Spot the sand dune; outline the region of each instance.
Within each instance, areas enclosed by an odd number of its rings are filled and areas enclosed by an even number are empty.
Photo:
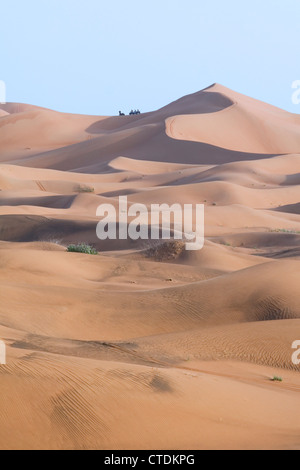
[[[202,142],[232,150],[256,153],[294,153],[299,152],[300,142],[300,133],[299,129],[300,119],[299,115],[293,115],[276,108],[230,91],[219,85],[215,85],[214,90],[231,98],[233,102],[232,106],[214,113],[205,113],[196,115],[182,115],[169,118],[166,122],[166,134],[174,139],[197,142]]]
[[[0,337],[7,345],[7,364],[0,367],[0,449],[300,449],[299,366],[292,362],[292,343],[300,338],[299,262],[300,258],[300,118],[216,84],[206,89],[182,98],[156,111],[136,116],[111,117],[71,115],[24,104],[0,104]],[[127,195],[129,203],[156,204],[205,204],[205,246],[198,252],[187,251],[181,241],[117,240],[100,241],[96,236],[96,207],[106,202],[117,208],[119,195]],[[68,244],[80,242],[90,243],[100,251],[97,256],[66,252]],[[270,381],[275,374],[283,378],[281,384]]]
[[[0,122],[1,160],[9,161],[19,155],[24,158],[35,153],[53,148],[58,148],[92,138],[92,135],[88,133],[84,130],[94,122],[96,118],[91,116],[80,116],[64,114],[49,110],[32,106],[13,104],[0,105],[3,118]]]

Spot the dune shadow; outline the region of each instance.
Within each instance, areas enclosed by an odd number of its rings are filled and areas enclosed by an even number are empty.
[[[13,207],[22,206],[29,206],[50,208],[61,209],[69,209],[71,206],[76,196],[47,196],[43,197],[28,197],[10,198],[0,199],[0,206],[9,206]]]
[[[283,206],[278,207],[274,209],[271,209],[274,211],[286,213],[300,215],[300,201],[299,203],[291,204]]]

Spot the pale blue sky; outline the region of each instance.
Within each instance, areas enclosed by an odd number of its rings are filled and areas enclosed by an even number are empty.
[[[115,114],[121,109],[127,113],[132,107],[147,111],[156,109],[182,96],[199,90],[215,82],[296,113],[300,113],[300,107],[292,104],[292,82],[300,79],[300,4],[299,0],[204,0],[104,0],[3,0],[1,4],[0,53],[0,79],[7,83],[7,101],[25,102],[63,111],[88,114]]]

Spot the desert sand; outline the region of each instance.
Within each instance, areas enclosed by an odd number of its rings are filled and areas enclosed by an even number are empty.
[[[25,104],[0,104],[0,337],[7,345],[7,364],[0,366],[0,449],[300,449],[300,367],[292,363],[292,343],[300,337],[300,117],[247,97],[216,84],[151,113],[121,117],[69,115]],[[129,202],[205,204],[205,247],[199,252],[187,252],[182,243],[121,240],[100,241],[96,236],[96,208],[103,203],[117,204],[119,195],[127,195]],[[97,256],[67,252],[68,243],[88,242],[100,251]],[[274,376],[282,376],[283,382],[272,382]]]

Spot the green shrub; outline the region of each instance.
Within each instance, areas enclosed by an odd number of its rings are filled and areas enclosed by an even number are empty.
[[[290,229],[291,230],[283,229],[271,229],[270,231],[273,233],[278,233],[295,234],[300,234],[300,232],[296,230]]]
[[[281,377],[275,376],[271,379],[273,382],[283,382],[283,379]]]
[[[79,244],[72,244],[68,246],[67,251],[69,252],[82,253],[92,255],[96,255],[98,254],[97,250],[90,246],[90,245],[83,243]]]

